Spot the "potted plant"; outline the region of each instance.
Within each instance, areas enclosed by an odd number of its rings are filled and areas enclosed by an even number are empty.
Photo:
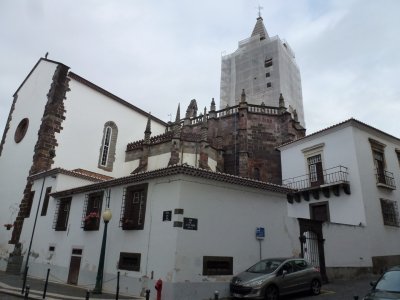
[[[95,211],[90,212],[87,216],[86,214],[86,217],[84,219],[85,225],[96,224],[97,224],[97,223],[99,219],[99,214]]]

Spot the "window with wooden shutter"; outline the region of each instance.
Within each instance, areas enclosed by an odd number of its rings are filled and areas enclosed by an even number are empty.
[[[147,190],[148,184],[144,184],[142,185],[132,186],[125,188],[121,215],[120,224],[123,230],[142,230],[144,227],[146,207]]]
[[[65,231],[67,228],[72,197],[67,197],[69,198],[63,198],[58,200],[56,213],[55,217],[55,221],[53,225],[53,228],[57,231]]]

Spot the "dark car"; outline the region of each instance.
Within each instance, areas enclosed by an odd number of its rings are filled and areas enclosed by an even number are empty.
[[[309,291],[315,295],[319,295],[321,288],[321,275],[318,269],[312,266],[302,258],[273,258],[262,260],[245,271],[233,277],[230,286],[230,291],[233,298],[259,299],[272,300],[278,299],[280,295],[285,295],[295,293],[302,291]]]
[[[377,300],[396,299],[400,299],[400,265],[392,268],[387,271],[380,277],[378,281],[371,283],[372,289],[364,298],[364,300]]]

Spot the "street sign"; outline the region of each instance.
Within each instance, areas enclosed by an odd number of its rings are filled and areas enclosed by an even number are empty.
[[[263,240],[265,237],[265,228],[263,227],[257,227],[256,230],[256,239],[261,240]]]

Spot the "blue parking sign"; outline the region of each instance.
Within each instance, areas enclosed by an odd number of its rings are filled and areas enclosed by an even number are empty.
[[[256,239],[261,240],[263,240],[265,237],[265,228],[263,227],[257,227],[256,230]]]

